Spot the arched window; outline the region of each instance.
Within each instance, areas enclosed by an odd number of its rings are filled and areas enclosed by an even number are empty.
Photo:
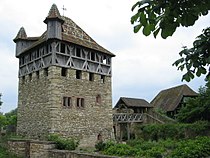
[[[101,95],[99,93],[96,97],[96,102],[97,104],[101,104]]]

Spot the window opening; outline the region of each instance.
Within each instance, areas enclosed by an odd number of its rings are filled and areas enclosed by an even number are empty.
[[[98,142],[99,141],[102,141],[102,135],[99,133],[97,137]]]
[[[61,43],[61,48],[60,52],[63,53],[65,53],[65,44],[63,43]]]
[[[102,84],[103,83],[105,83],[105,75],[101,75]]]
[[[103,56],[103,62],[102,60],[103,64],[107,64],[107,61],[106,56]]]
[[[94,74],[93,73],[89,73],[89,81],[94,81]]]
[[[44,71],[44,76],[48,76],[48,68],[45,68]]]
[[[111,58],[107,58],[107,64],[109,64],[110,66],[111,62]]]
[[[39,76],[39,71],[36,71],[36,76],[38,80],[39,78],[40,74]]]
[[[25,84],[25,76],[23,76],[22,79],[22,83]]]
[[[62,66],[61,71],[61,76],[62,76],[66,77],[67,75],[67,68],[63,68]]]
[[[76,70],[76,79],[82,79],[82,74],[81,70]]]
[[[81,57],[81,49],[77,47],[76,50],[76,55],[77,57]]]
[[[72,103],[71,97],[63,97],[63,106],[66,107],[71,107]]]
[[[95,53],[93,52],[91,52],[91,60],[95,61]]]
[[[32,74],[29,74],[29,81],[33,80],[32,79]]]
[[[96,102],[97,104],[101,104],[101,95],[99,93],[96,97]]]
[[[76,102],[76,106],[79,108],[84,108],[84,98],[77,98]]]

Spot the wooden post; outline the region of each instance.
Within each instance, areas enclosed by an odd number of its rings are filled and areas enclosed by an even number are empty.
[[[130,140],[130,123],[127,123],[127,139]]]

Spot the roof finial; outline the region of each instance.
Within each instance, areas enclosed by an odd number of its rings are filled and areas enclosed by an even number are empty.
[[[63,11],[63,17],[64,15],[64,11],[68,10],[64,7],[64,4],[62,9]]]

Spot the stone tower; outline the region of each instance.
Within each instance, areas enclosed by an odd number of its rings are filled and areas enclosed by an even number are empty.
[[[111,81],[111,58],[116,56],[98,44],[85,32],[75,23],[70,19],[60,15],[56,5],[53,4],[44,22],[47,26],[47,30],[40,37],[28,37],[24,28],[21,28],[14,40],[16,44],[16,56],[19,60],[19,79],[18,102],[18,110],[17,133],[30,138],[43,138],[50,133],[56,133],[65,137],[72,137],[80,139],[80,143],[84,145],[92,145],[99,139],[108,139],[111,137],[113,124],[112,117],[112,104]]]

